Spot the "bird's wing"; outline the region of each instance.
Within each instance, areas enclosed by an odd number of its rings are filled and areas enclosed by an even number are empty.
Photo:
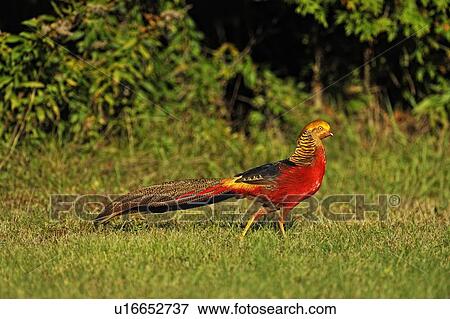
[[[267,164],[254,168],[248,170],[235,176],[235,183],[242,183],[258,185],[262,185],[273,186],[276,182],[279,176],[283,166],[290,166],[295,164],[287,160],[283,160],[278,162]]]

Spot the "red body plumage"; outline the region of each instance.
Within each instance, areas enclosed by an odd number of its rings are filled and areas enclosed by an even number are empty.
[[[270,191],[265,195],[274,203],[279,203],[284,208],[292,208],[298,204],[301,201],[311,196],[317,192],[321,185],[325,171],[326,161],[324,150],[325,149],[321,148],[317,150],[315,158],[313,162],[310,166],[296,166],[283,169],[278,179],[278,187],[272,191]]]
[[[204,190],[196,195],[211,194],[221,194],[226,192],[230,192],[243,197],[263,197],[267,199],[278,208],[283,208],[285,215],[300,202],[311,196],[319,190],[325,172],[326,160],[324,148],[320,147],[316,151],[314,159],[310,165],[306,166],[289,166],[281,168],[279,174],[274,181],[274,187],[267,187],[264,185],[250,185],[243,183],[237,183],[229,178],[225,179],[219,184]]]

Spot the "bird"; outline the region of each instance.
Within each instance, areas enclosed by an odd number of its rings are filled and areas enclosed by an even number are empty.
[[[295,149],[291,155],[286,159],[253,168],[228,178],[206,178],[171,181],[138,189],[120,197],[106,205],[100,213],[94,220],[95,225],[106,224],[113,218],[121,215],[138,212],[156,214],[208,205],[232,198],[257,198],[262,204],[258,210],[250,217],[241,235],[243,239],[251,227],[258,219],[270,213],[278,212],[278,224],[282,235],[286,237],[284,224],[289,212],[297,205],[317,192],[321,186],[326,166],[326,158],[324,146],[322,140],[333,135],[330,124],[323,120],[319,119],[311,122],[304,127],[298,136]]]

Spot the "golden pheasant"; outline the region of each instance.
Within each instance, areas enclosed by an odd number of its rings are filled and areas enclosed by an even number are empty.
[[[243,198],[247,197],[251,198],[255,197],[262,201],[263,205],[249,220],[242,234],[243,238],[252,224],[262,216],[276,210],[280,211],[278,223],[283,236],[285,236],[284,223],[289,212],[300,202],[313,195],[320,188],[325,171],[326,162],[325,151],[321,140],[333,135],[329,124],[322,120],[315,120],[304,127],[298,138],[295,150],[291,156],[287,159],[253,168],[230,178],[214,178],[173,181],[147,187],[127,194],[107,205],[95,220],[95,224],[104,223],[117,216],[133,212],[162,213],[177,210],[182,210],[211,204],[234,197]]]

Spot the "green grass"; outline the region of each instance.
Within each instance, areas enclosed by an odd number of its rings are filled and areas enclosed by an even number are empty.
[[[29,233],[23,243],[4,243],[8,248],[2,250],[1,284],[0,293],[2,297],[145,297],[149,298],[202,297],[269,297],[307,297],[311,298],[374,297],[448,297],[448,249],[445,245],[446,239],[446,226],[436,223],[406,225],[397,223],[386,226],[368,225],[340,225],[334,224],[300,225],[290,230],[288,239],[284,240],[271,229],[262,229],[251,233],[245,241],[240,242],[237,237],[241,230],[235,227],[227,228],[208,225],[167,228],[153,228],[147,231],[125,232],[96,232],[88,229],[76,228],[72,224],[57,228],[48,226],[36,234]]]
[[[206,222],[185,223],[177,222],[155,225],[136,221],[123,227],[93,228],[89,222],[81,220],[69,213],[56,220],[49,219],[49,193],[120,193],[136,187],[170,179],[200,176],[226,176],[266,161],[283,158],[291,148],[279,138],[269,135],[274,141],[265,153],[265,142],[248,142],[239,137],[226,143],[226,147],[208,147],[194,140],[196,146],[181,143],[178,150],[163,141],[157,145],[143,143],[133,148],[120,146],[115,142],[91,152],[72,144],[62,148],[50,144],[46,146],[23,146],[16,150],[6,170],[0,174],[0,297],[155,297],[243,297],[339,298],[352,297],[417,298],[450,298],[449,229],[450,168],[448,140],[439,143],[429,136],[405,142],[388,135],[375,141],[347,133],[327,141],[328,165],[324,185],[318,194],[319,198],[332,193],[361,193],[365,194],[394,193],[402,196],[402,205],[390,212],[388,220],[381,222],[374,217],[364,221],[332,222],[320,216],[317,222],[301,220],[289,228],[287,240],[270,226],[254,227],[243,242],[237,238],[242,229],[239,224]]]

